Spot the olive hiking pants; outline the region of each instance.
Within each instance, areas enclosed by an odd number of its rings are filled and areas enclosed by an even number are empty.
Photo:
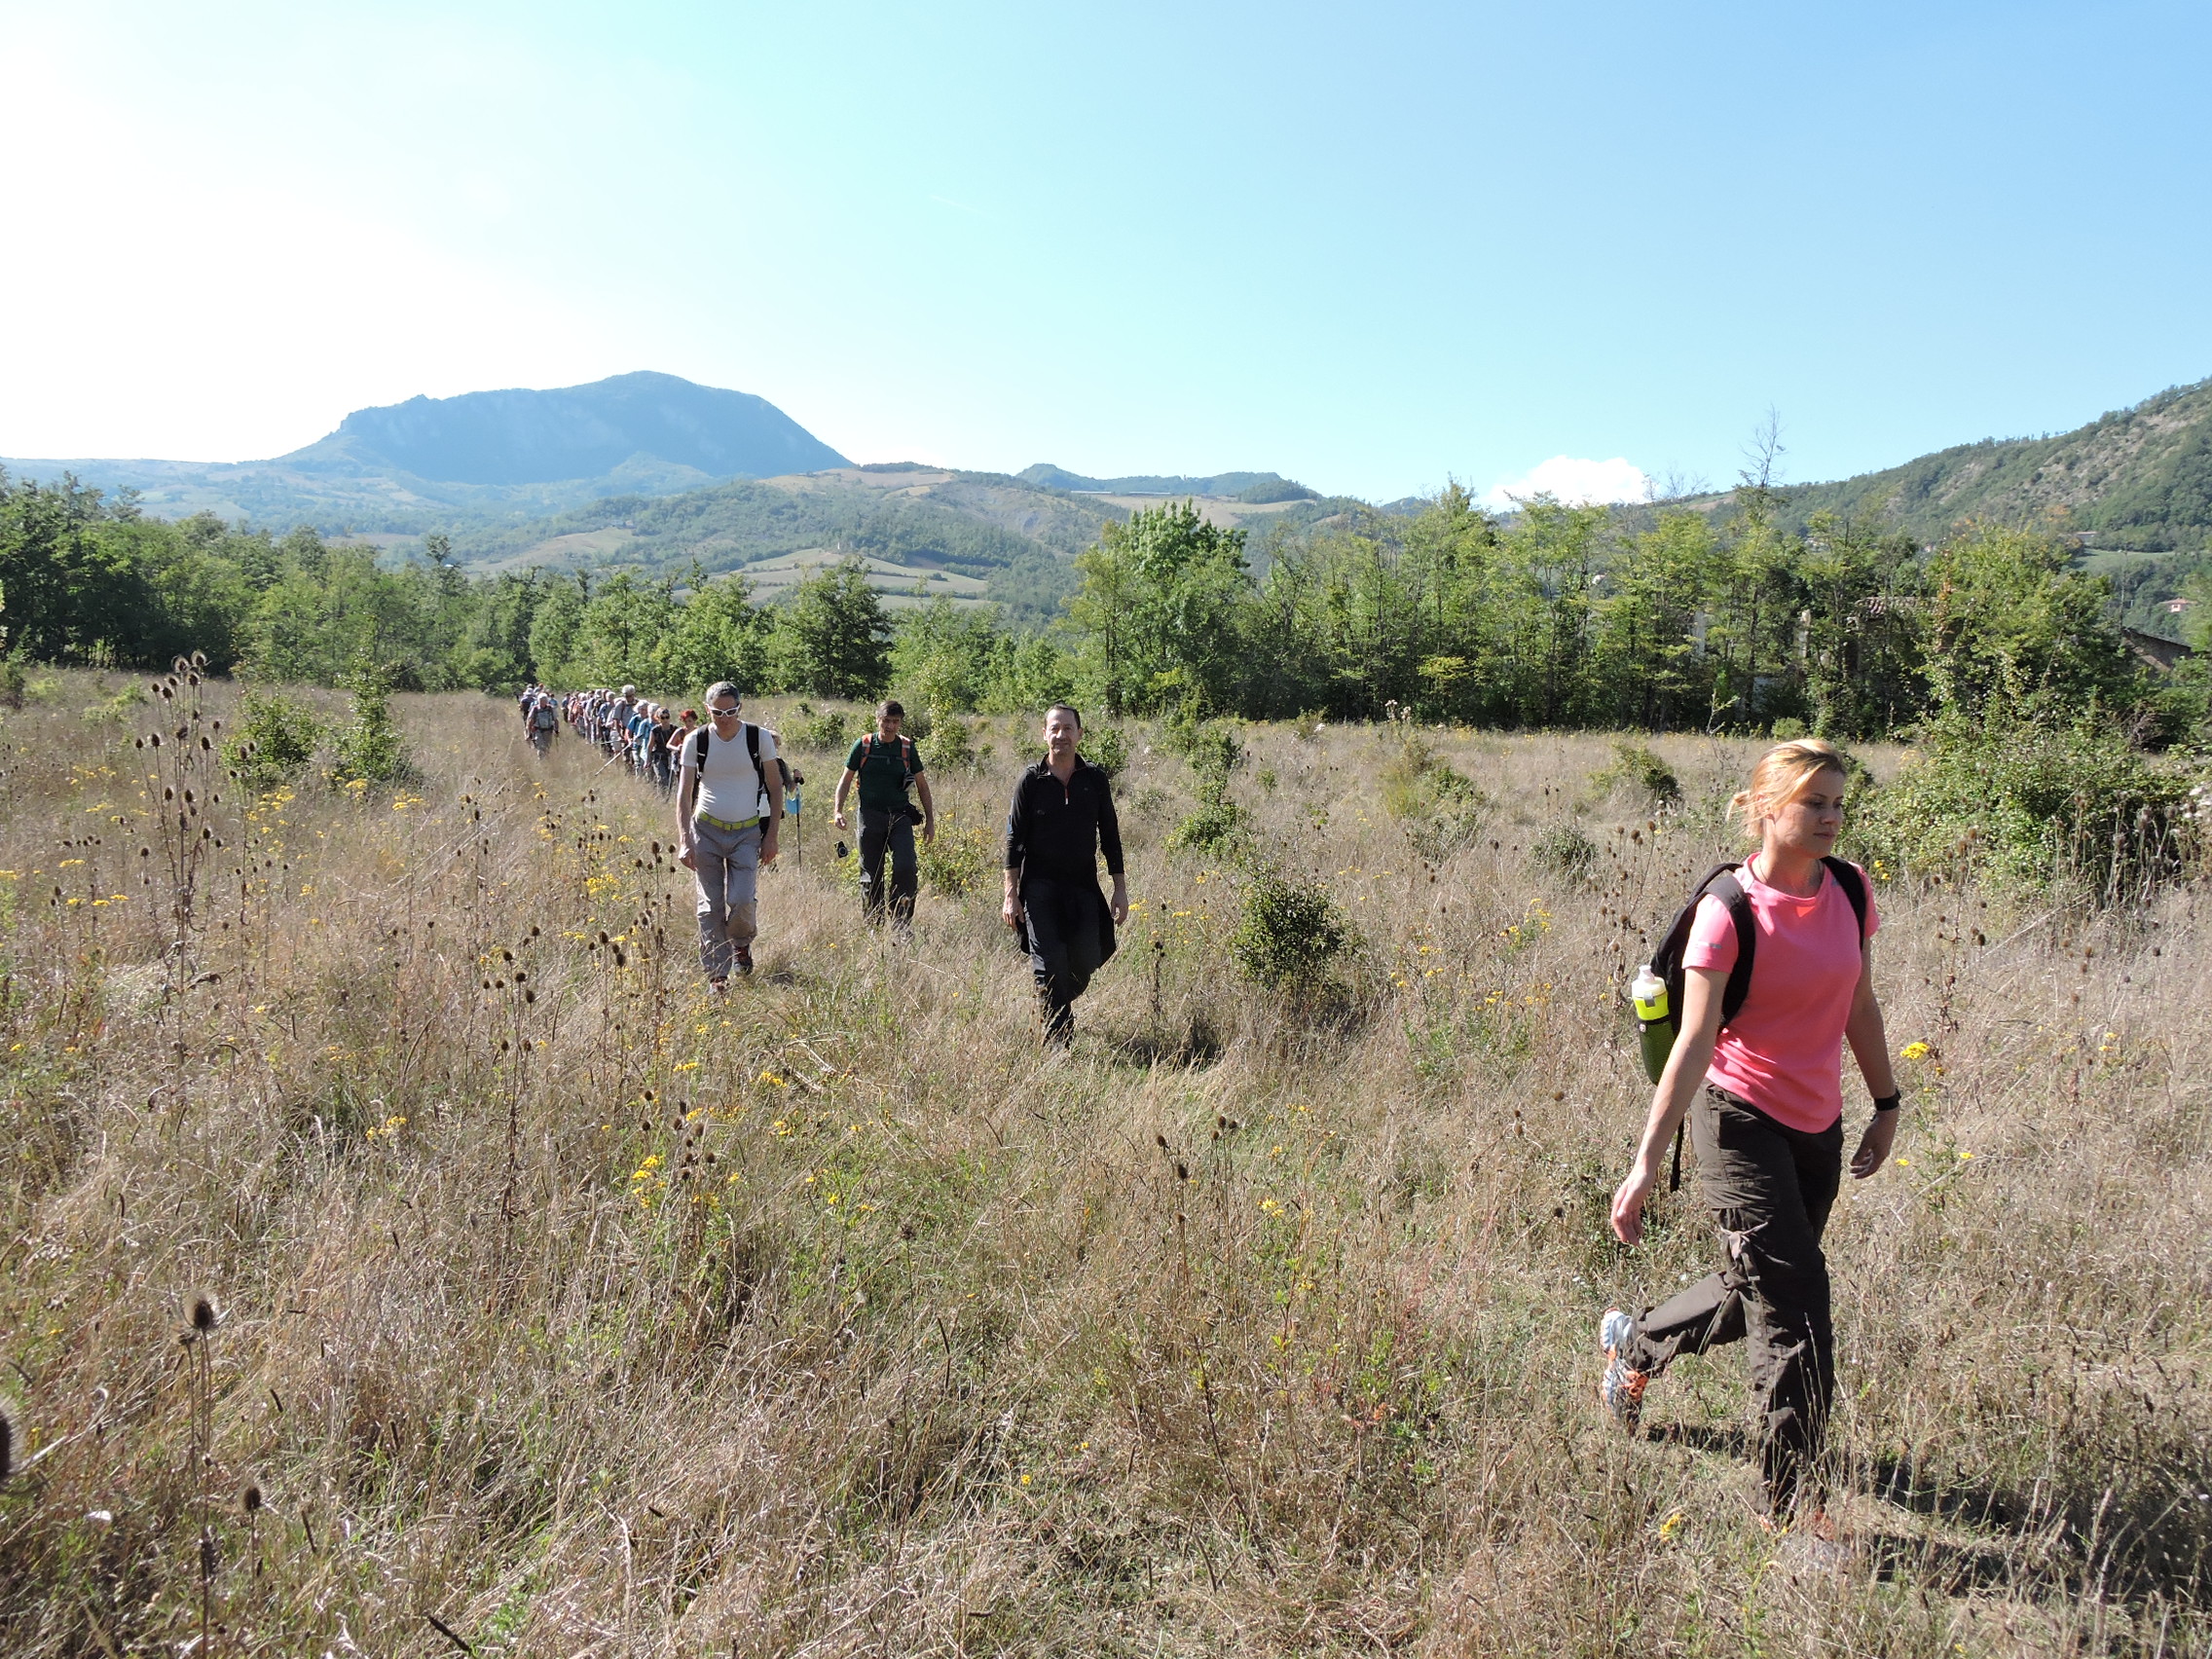
[[[1841,1120],[1818,1134],[1790,1128],[1728,1092],[1709,1085],[1693,1103],[1690,1124],[1701,1187],[1716,1217],[1729,1258],[1726,1267],[1641,1315],[1626,1360],[1655,1377],[1679,1353],[1698,1353],[1740,1340],[1747,1344],[1752,1390],[1760,1411],[1760,1453],[1770,1515],[1783,1522],[1806,1495],[1821,1501],[1816,1465],[1835,1384],[1829,1275],[1820,1241],[1841,1183],[1843,1130]]]

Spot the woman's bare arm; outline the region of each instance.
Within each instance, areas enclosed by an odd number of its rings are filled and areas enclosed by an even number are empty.
[[[1721,970],[1690,969],[1685,971],[1681,1028],[1655,1092],[1631,1169],[1614,1196],[1610,1219],[1617,1237],[1632,1245],[1641,1240],[1643,1206],[1655,1185],[1664,1152],[1705,1080],[1717,1039],[1727,972]]]

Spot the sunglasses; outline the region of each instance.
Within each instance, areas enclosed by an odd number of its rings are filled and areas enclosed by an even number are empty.
[[[728,707],[724,708],[711,708],[708,713],[715,719],[735,718],[740,712],[739,707]]]

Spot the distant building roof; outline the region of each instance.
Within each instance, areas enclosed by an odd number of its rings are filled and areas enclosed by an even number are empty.
[[[2183,643],[2123,626],[2120,631],[2126,645],[2139,659],[2156,668],[2169,670],[2194,653],[2191,646]]]

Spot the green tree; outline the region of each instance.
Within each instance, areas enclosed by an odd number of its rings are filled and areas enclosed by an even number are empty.
[[[2141,690],[2141,675],[2105,611],[2105,582],[2070,570],[2065,550],[2048,535],[1997,526],[1977,526],[1935,551],[1928,569],[1927,675],[1937,711],[1983,723],[2009,716],[2070,712],[2099,701],[2109,710],[2129,705]]]
[[[1714,552],[1713,529],[1705,515],[1689,512],[1662,513],[1654,530],[1633,539],[1627,554],[1605,573],[1597,607],[1593,663],[1601,717],[1610,722],[1661,730],[1703,724],[1709,706],[1695,627]]]
[[[673,580],[642,581],[627,571],[608,577],[583,607],[571,646],[571,669],[588,683],[612,686],[630,683],[658,686],[671,678],[665,652],[675,637],[678,609],[673,593]]]
[[[1084,582],[1069,605],[1071,626],[1082,642],[1078,656],[1087,678],[1109,713],[1157,707],[1195,688],[1218,704],[1231,691],[1237,670],[1234,645],[1237,606],[1250,592],[1242,531],[1214,526],[1188,500],[1135,512],[1126,524],[1105,526],[1097,545],[1075,561]]]
[[[857,557],[847,557],[796,585],[777,615],[776,643],[787,686],[826,696],[865,699],[877,697],[889,682],[892,628],[881,600],[869,583],[866,566]]]
[[[751,603],[751,589],[742,577],[732,576],[697,586],[677,613],[674,633],[662,661],[661,686],[680,696],[695,696],[715,681],[726,679],[750,691],[769,688],[772,676],[772,617]]]
[[[987,609],[959,609],[941,594],[928,604],[905,610],[898,620],[892,650],[892,683],[906,700],[936,716],[971,712],[979,707],[1004,676],[1011,643]]]
[[[574,663],[582,634],[586,596],[583,583],[571,577],[556,576],[546,581],[533,612],[529,630],[529,652],[532,676],[548,684],[574,687],[584,683]]]

